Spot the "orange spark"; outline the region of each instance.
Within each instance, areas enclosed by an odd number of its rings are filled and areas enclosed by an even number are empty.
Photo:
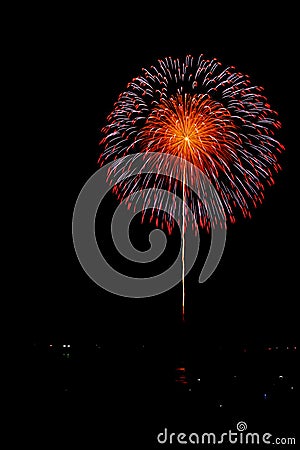
[[[177,94],[162,102],[152,110],[144,126],[140,136],[143,151],[164,152],[178,156],[192,163],[205,172],[209,172],[211,177],[212,169],[218,175],[218,170],[225,170],[224,164],[229,163],[235,154],[235,148],[238,139],[235,126],[229,111],[220,104],[206,95]]]

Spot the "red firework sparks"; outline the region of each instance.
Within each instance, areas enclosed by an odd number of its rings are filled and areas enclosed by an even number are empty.
[[[251,217],[250,208],[262,202],[265,184],[274,184],[273,174],[281,169],[276,156],[285,148],[274,137],[275,132],[281,125],[277,118],[277,113],[272,110],[260,87],[251,85],[249,77],[238,72],[232,67],[223,69],[217,59],[207,60],[201,55],[197,60],[188,55],[183,61],[166,58],[160,61],[128,84],[127,89],[119,97],[102,131],[103,135],[101,142],[105,147],[99,159],[101,165],[108,160],[115,160],[130,153],[144,152],[146,158],[148,152],[156,152],[167,153],[181,157],[180,166],[171,168],[170,178],[166,179],[159,176],[143,177],[137,176],[130,180],[123,181],[113,188],[120,200],[149,186],[161,187],[175,193],[183,192],[181,184],[172,177],[172,173],[181,174],[180,180],[189,178],[184,161],[188,161],[199,168],[209,179],[217,190],[229,220],[234,223],[237,212],[241,211],[244,217]],[[208,228],[213,224],[213,218],[209,219],[202,203],[194,194],[188,191],[184,194],[187,204],[193,212],[200,226]],[[173,229],[172,219],[156,209],[151,216],[161,223],[167,222],[169,231]],[[130,177],[130,167],[126,176]]]

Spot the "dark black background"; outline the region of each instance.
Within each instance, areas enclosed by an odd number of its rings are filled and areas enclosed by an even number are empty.
[[[40,23],[40,39],[35,34],[28,49],[27,65],[29,74],[28,95],[33,110],[30,132],[37,150],[27,159],[34,164],[30,167],[30,203],[23,220],[31,233],[24,237],[31,263],[25,263],[28,273],[25,286],[28,291],[26,309],[29,338],[35,347],[45,348],[51,343],[69,342],[83,349],[100,342],[113,347],[111,360],[118,346],[148,344],[159,356],[158,361],[164,361],[163,355],[173,354],[183,338],[187,349],[206,349],[206,354],[218,348],[262,348],[270,344],[286,345],[294,342],[296,326],[295,301],[295,278],[291,256],[292,239],[288,162],[295,147],[290,131],[292,85],[289,63],[294,47],[292,28],[286,31],[291,13],[281,10],[263,11],[249,5],[244,11],[216,8],[206,11],[197,6],[183,4],[163,14],[158,4],[143,8],[139,5],[113,10],[106,8],[81,16],[81,11],[58,14],[45,31]],[[197,279],[203,263],[202,254],[186,279],[186,322],[184,330],[181,323],[181,285],[177,286],[167,293],[148,299],[126,299],[112,295],[95,285],[82,270],[74,252],[71,231],[72,213],[77,196],[87,179],[98,169],[97,160],[101,149],[98,145],[100,131],[119,94],[130,80],[159,58],[166,56],[183,57],[187,54],[197,56],[202,53],[209,58],[217,58],[225,65],[234,65],[242,72],[249,74],[253,83],[263,86],[272,108],[277,111],[283,126],[277,137],[288,149],[281,157],[283,171],[277,175],[275,186],[266,188],[264,204],[254,211],[252,220],[239,220],[237,224],[229,226],[224,254],[216,271],[205,284],[199,286]],[[110,253],[107,239],[110,214],[116,204],[111,195],[97,217],[97,236],[106,253]],[[140,248],[146,247],[148,227],[135,224],[134,235]],[[170,263],[179,245],[177,233],[169,241]],[[47,381],[38,388],[45,392],[48,385]],[[115,399],[114,408],[119,409],[122,402]],[[88,385],[88,376],[83,376],[83,385]],[[131,402],[139,395],[133,389]],[[163,262],[168,265],[168,255]]]
[[[241,71],[250,75],[253,83],[263,86],[273,109],[278,112],[283,125],[278,137],[288,149],[281,159],[283,170],[276,178],[276,185],[266,189],[265,202],[253,212],[253,220],[239,220],[237,224],[229,227],[225,251],[219,267],[207,283],[201,286],[196,282],[203,262],[198,262],[187,279],[187,316],[191,316],[198,331],[208,340],[233,338],[239,340],[287,339],[294,331],[293,319],[292,270],[289,255],[290,245],[288,159],[294,147],[289,133],[290,75],[287,67],[293,44],[289,39],[289,35],[281,31],[284,18],[242,14],[237,22],[231,17],[220,22],[213,16],[203,14],[198,22],[190,11],[188,19],[178,18],[164,21],[153,10],[151,18],[136,20],[130,15],[108,18],[108,28],[94,26],[91,34],[67,23],[64,32],[50,34],[42,53],[36,52],[34,69],[38,99],[34,124],[40,138],[38,155],[39,169],[35,174],[38,186],[32,185],[35,237],[31,251],[35,254],[37,263],[34,269],[30,306],[35,320],[31,329],[33,336],[59,339],[70,334],[75,339],[104,337],[117,338],[122,335],[145,333],[148,338],[153,339],[153,329],[166,335],[180,314],[181,287],[177,287],[167,294],[149,300],[129,300],[113,296],[93,284],[81,269],[73,249],[71,231],[72,212],[77,197],[84,183],[98,169],[97,160],[101,149],[98,145],[100,130],[117,97],[131,79],[159,58],[164,56],[183,57],[187,54],[204,54],[209,58],[217,57],[224,65],[234,65]],[[106,236],[105,224],[111,212],[102,210],[97,232]],[[144,237],[147,228],[137,226],[135,232]],[[171,249],[177,244],[173,238]]]

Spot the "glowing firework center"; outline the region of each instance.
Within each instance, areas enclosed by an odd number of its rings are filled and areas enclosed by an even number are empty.
[[[158,61],[156,66],[143,70],[143,75],[132,80],[127,86],[127,90],[120,94],[112,112],[108,117],[106,126],[102,129],[104,150],[98,159],[101,165],[111,161],[118,165],[118,158],[131,154],[144,152],[146,159],[148,151],[179,156],[182,160],[176,167],[169,167],[170,179],[161,180],[156,175],[145,179],[136,175],[134,180],[122,182],[113,189],[121,201],[128,196],[150,186],[165,189],[177,195],[180,191],[186,198],[187,204],[193,212],[200,227],[209,228],[219,221],[217,217],[209,219],[201,201],[183,188],[190,175],[186,168],[184,161],[189,161],[203,172],[213,184],[219,195],[226,212],[227,219],[234,223],[239,212],[245,217],[251,217],[251,207],[255,207],[263,201],[265,184],[274,184],[273,175],[281,169],[276,157],[284,148],[274,137],[276,131],[281,125],[277,118],[277,113],[271,109],[266,98],[262,95],[263,87],[252,85],[248,76],[236,71],[234,67],[223,68],[216,59],[208,60],[201,55],[198,59],[188,56],[183,60],[167,58]],[[161,215],[157,209],[153,215],[162,225],[170,220],[166,215]],[[131,176],[129,166],[126,175]],[[172,230],[172,222],[168,228]]]

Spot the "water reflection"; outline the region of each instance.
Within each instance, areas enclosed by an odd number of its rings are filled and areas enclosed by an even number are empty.
[[[188,383],[186,368],[182,362],[175,370],[175,382],[180,384],[183,385],[187,385]]]
[[[199,350],[190,352],[186,346],[163,347],[161,343],[155,347],[148,344],[120,342],[116,345],[105,343],[91,343],[87,345],[54,343],[52,342],[44,347],[36,358],[37,363],[34,380],[34,388],[44,392],[54,392],[82,393],[90,396],[110,392],[112,396],[137,396],[145,401],[152,397],[162,398],[169,393],[172,397],[194,401],[196,405],[201,405],[224,409],[238,405],[271,405],[279,402],[287,404],[295,399],[296,390],[295,369],[295,350],[291,351],[286,349],[285,353],[266,349],[260,352],[249,351],[245,354],[242,350],[233,354],[222,351],[215,352]],[[44,365],[39,364],[43,357]]]

